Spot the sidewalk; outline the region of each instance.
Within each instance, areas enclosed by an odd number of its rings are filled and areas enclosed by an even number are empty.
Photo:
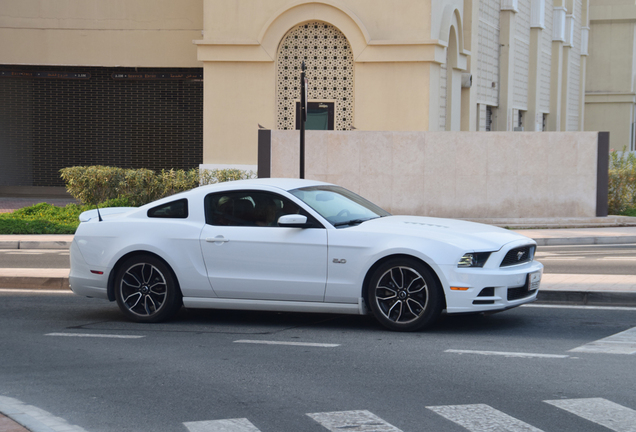
[[[636,275],[589,275],[567,274],[543,274],[539,296],[540,303],[558,303],[587,305],[636,306]],[[518,233],[533,238],[540,246],[549,245],[583,245],[606,244],[623,244],[636,243],[636,223],[635,226],[582,228],[536,229],[514,229]],[[0,269],[0,288],[29,289],[45,289],[68,290],[68,269]],[[73,235],[0,235],[0,249],[69,249]]]

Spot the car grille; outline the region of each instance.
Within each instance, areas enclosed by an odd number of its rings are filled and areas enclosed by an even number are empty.
[[[529,287],[529,276],[526,276],[526,282],[524,286],[515,288],[509,288],[507,291],[507,300],[509,301],[521,299],[532,295],[538,288],[538,282],[536,282]]]
[[[529,245],[525,246],[512,249],[508,252],[502,261],[499,267],[503,267],[521,264],[529,262],[533,260],[535,249],[535,245]]]

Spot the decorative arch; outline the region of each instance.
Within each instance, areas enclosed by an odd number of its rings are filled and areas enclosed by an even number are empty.
[[[296,104],[300,97],[300,88],[299,77],[303,60],[306,65],[307,88],[309,101],[334,102],[334,130],[349,130],[353,122],[354,95],[353,82],[353,70],[354,60],[350,44],[344,34],[337,27],[321,21],[311,21],[293,27],[282,39],[276,58],[277,76],[276,81],[277,129],[295,129],[296,121]]]
[[[358,56],[366,47],[370,39],[369,33],[360,19],[350,10],[339,2],[328,0],[308,1],[298,0],[277,11],[266,23],[259,34],[258,41],[271,58],[275,60],[280,43],[290,29],[310,21],[318,21],[328,23],[339,29],[350,43],[354,58]]]
[[[448,57],[451,65],[455,67],[460,64],[460,56],[464,51],[464,43],[462,19],[459,9],[453,6],[448,5],[444,10],[440,30],[439,40],[445,42],[450,50],[450,34],[453,33],[456,43],[456,47],[453,51],[448,53]]]

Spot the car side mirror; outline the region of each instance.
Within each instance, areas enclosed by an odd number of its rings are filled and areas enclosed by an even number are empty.
[[[313,225],[307,221],[307,217],[303,215],[295,214],[285,215],[281,216],[278,220],[278,224],[280,227],[299,228],[308,228]]]

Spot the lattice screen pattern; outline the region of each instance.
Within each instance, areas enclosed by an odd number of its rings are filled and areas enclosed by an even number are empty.
[[[277,71],[277,105],[278,109],[277,124],[278,129],[287,130],[295,129],[295,103],[300,100],[300,82],[301,62],[305,60],[308,83],[308,101],[335,101],[335,130],[351,130],[353,119],[353,54],[349,43],[344,35],[334,26],[321,22],[311,22],[294,27],[282,41],[279,49]]]

